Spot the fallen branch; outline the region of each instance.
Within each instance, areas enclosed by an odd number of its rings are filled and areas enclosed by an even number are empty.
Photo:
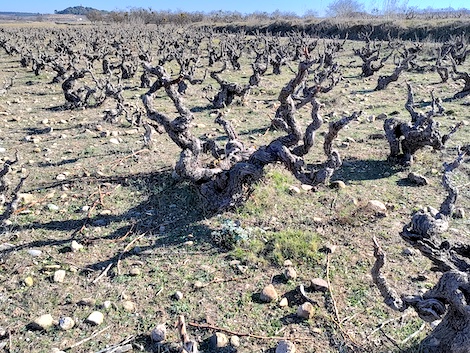
[[[299,341],[306,340],[304,341],[316,340],[319,338],[315,337],[291,337],[269,336],[265,336],[252,334],[244,332],[240,332],[234,331],[209,324],[200,324],[193,322],[189,322],[188,325],[194,327],[213,330],[227,333],[227,334],[236,336],[241,337],[248,337],[257,339],[268,340],[285,340],[287,339],[291,341]]]

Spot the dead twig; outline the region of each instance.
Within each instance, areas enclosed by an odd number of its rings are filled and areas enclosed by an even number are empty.
[[[379,331],[383,328],[386,327],[384,326],[395,321],[403,320],[408,314],[408,312],[405,312],[401,317],[395,318],[391,318],[382,322],[373,330],[370,333],[367,337],[368,340],[375,332]]]
[[[109,166],[115,166],[120,164],[126,160],[144,152],[149,152],[151,151],[147,148],[132,152],[132,153],[124,157],[109,164]]]
[[[118,353],[130,351],[133,349],[132,344],[128,344],[134,340],[135,340],[136,336],[131,336],[117,344],[106,348],[96,352],[97,353]]]
[[[304,341],[317,340],[317,337],[290,337],[268,336],[256,335],[251,333],[241,332],[234,331],[209,324],[200,324],[193,322],[189,322],[188,325],[192,327],[202,328],[203,329],[207,329],[224,332],[230,335],[235,335],[241,337],[248,337],[257,339],[268,340],[283,340],[288,339],[292,341]]]
[[[112,266],[114,264],[111,262],[102,272],[97,278],[92,281],[93,284],[97,283],[101,278],[105,276]]]
[[[121,274],[120,267],[120,262],[123,255],[128,251],[131,246],[143,237],[144,237],[146,233],[141,234],[141,235],[134,239],[129,243],[128,243],[124,249],[120,254],[117,261],[117,274],[119,275]]]
[[[328,287],[328,289],[333,305],[335,317],[333,321],[338,327],[341,333],[351,341],[356,347],[360,347],[360,344],[356,342],[354,338],[347,332],[346,332],[341,323],[341,319],[340,319],[336,301],[332,291],[332,288],[329,274],[330,264],[330,253],[327,254],[326,276]]]
[[[411,334],[406,338],[399,343],[402,344],[402,345],[406,343],[410,340],[414,338],[420,334],[425,328],[427,323],[423,322],[419,329],[415,331],[415,332]]]
[[[62,350],[67,351],[68,351],[89,341],[95,337],[99,335],[110,328],[112,326],[110,325],[94,333],[90,336],[80,341],[75,343],[68,347]]]

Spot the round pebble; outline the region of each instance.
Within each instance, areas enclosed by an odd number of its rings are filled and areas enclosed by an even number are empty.
[[[104,320],[104,316],[101,312],[97,311],[94,311],[87,317],[86,321],[89,323],[97,326],[102,324]]]
[[[70,317],[63,317],[59,319],[59,326],[61,329],[65,331],[70,329],[74,327],[75,325],[75,321]]]

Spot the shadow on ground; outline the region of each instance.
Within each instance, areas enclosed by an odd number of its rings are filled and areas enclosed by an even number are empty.
[[[385,160],[348,160],[343,162],[343,166],[335,172],[332,179],[335,180],[353,181],[370,180],[374,180],[386,178],[403,170],[401,167],[392,164]]]
[[[199,222],[211,216],[201,208],[197,192],[190,183],[177,181],[173,178],[169,169],[151,173],[144,173],[115,177],[87,177],[44,185],[43,189],[60,187],[61,183],[66,183],[73,188],[75,184],[87,183],[97,188],[103,185],[120,185],[136,189],[142,197],[142,202],[122,213],[117,215],[104,215],[94,211],[91,216],[84,212],[82,217],[77,219],[75,214],[65,219],[47,221],[43,222],[37,221],[21,225],[13,224],[0,230],[0,237],[7,235],[12,236],[17,232],[32,229],[42,229],[64,233],[51,232],[51,238],[36,240],[12,246],[4,247],[0,250],[0,260],[4,259],[12,252],[28,249],[40,249],[52,246],[59,247],[59,252],[65,252],[70,251],[70,242],[75,240],[83,244],[91,244],[95,242],[119,240],[131,235],[144,236],[151,240],[152,245],[142,246],[135,250],[117,254],[110,258],[104,258],[98,262],[90,263],[86,268],[93,269],[101,269],[113,262],[139,253],[143,254],[162,248],[173,246],[183,246],[184,242],[188,240],[187,235],[191,233],[193,242],[201,244],[210,244],[210,234],[212,230]],[[96,229],[109,227],[110,231],[102,235]],[[64,238],[63,233],[67,234]]]

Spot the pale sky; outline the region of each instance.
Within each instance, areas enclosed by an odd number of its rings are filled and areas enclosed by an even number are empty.
[[[234,1],[206,0],[112,0],[22,0],[18,2],[2,0],[0,6],[0,12],[26,12],[46,14],[51,14],[56,10],[60,11],[68,7],[78,6],[91,7],[100,10],[129,10],[133,8],[138,8],[151,9],[156,11],[163,10],[194,12],[198,11],[203,12],[208,12],[220,10],[229,11],[236,11],[242,13],[264,12],[271,13],[277,10],[284,12],[293,12],[299,15],[303,15],[307,10],[312,10],[321,16],[325,14],[325,11],[328,5],[332,0],[315,0],[311,1],[301,0],[292,0],[288,1],[284,0],[238,0]],[[405,1],[408,7],[416,7],[422,9],[430,7],[439,9],[451,7],[455,9],[465,8],[470,9],[470,4],[469,0],[442,0],[437,1],[433,0],[398,0],[399,4]],[[387,0],[355,0],[364,5],[365,10],[369,12],[374,8],[383,9],[383,3]]]

